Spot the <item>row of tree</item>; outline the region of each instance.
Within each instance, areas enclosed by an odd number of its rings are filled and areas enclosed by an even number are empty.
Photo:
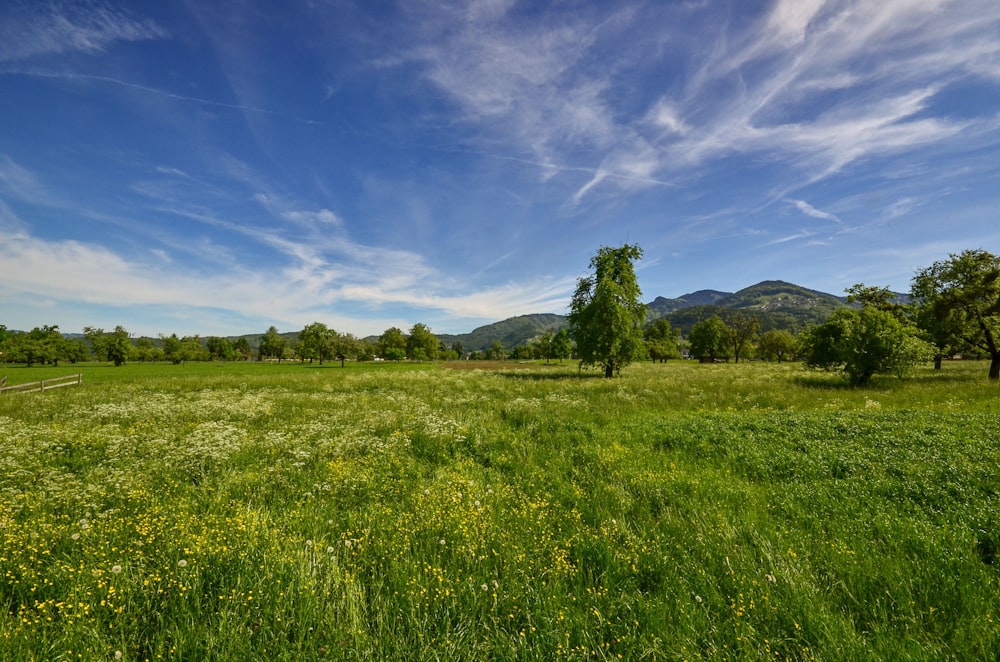
[[[1000,258],[982,249],[964,251],[918,271],[912,281],[911,303],[904,306],[888,288],[855,285],[847,290],[849,302],[857,305],[836,310],[827,321],[808,329],[797,339],[785,331],[769,331],[761,336],[759,319],[738,311],[726,323],[718,315],[694,324],[686,341],[691,356],[708,361],[732,358],[739,362],[755,347],[760,354],[781,360],[787,356],[799,356],[811,367],[841,371],[853,385],[867,385],[876,373],[901,373],[909,367],[933,357],[938,369],[944,356],[976,354],[990,358],[989,379],[1000,379]],[[639,247],[627,244],[618,248],[602,247],[589,263],[593,273],[579,280],[571,302],[569,327],[582,363],[601,367],[609,378],[629,363],[644,358],[668,358],[677,352],[679,339],[664,320],[644,326],[645,311],[633,266],[643,253]]]

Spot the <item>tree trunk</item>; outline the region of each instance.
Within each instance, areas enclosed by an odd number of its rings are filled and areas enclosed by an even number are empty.
[[[942,370],[942,362],[943,358],[941,354],[939,353],[934,356],[934,370]]]
[[[605,378],[613,378],[614,374],[614,368],[613,364],[609,363],[605,365]]]
[[[995,353],[992,355],[991,362],[989,372],[989,380],[1000,380],[1000,353]]]

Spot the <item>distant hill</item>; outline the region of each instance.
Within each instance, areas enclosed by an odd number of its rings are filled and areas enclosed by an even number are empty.
[[[547,330],[557,331],[566,324],[566,316],[554,314],[530,314],[507,319],[502,321],[479,327],[467,334],[452,335],[448,334],[436,334],[448,347],[456,341],[460,342],[466,352],[486,350],[494,341],[500,340],[504,347],[509,349],[526,343],[532,339],[543,334]]]
[[[796,332],[810,325],[823,322],[836,309],[846,305],[846,299],[782,281],[764,281],[718,299],[713,304],[682,308],[661,316],[667,318],[671,325],[686,334],[694,324],[713,315],[718,315],[725,320],[736,311],[753,314],[761,320],[762,330],[785,329]]]
[[[658,297],[647,304],[647,319],[652,320],[667,315],[678,310],[698,306],[712,305],[723,299],[733,295],[730,293],[712,290],[700,290],[674,299]]]

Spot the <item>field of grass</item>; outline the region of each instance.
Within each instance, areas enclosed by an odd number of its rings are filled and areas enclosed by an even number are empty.
[[[784,364],[703,365],[677,362],[633,366],[611,381],[566,365],[459,371],[436,365],[205,364],[66,368],[3,368],[12,384],[83,371],[83,386],[0,397],[0,659],[5,660],[516,660],[761,660],[1000,660],[1000,391],[981,364],[956,363],[852,390],[835,377]]]

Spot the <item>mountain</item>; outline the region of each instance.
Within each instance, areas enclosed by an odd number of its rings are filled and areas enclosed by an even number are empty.
[[[712,305],[723,299],[733,295],[730,293],[713,290],[701,290],[673,299],[668,299],[661,296],[647,304],[647,318],[651,320],[659,318],[675,311],[696,306]]]
[[[694,324],[713,315],[719,315],[724,321],[738,311],[754,315],[760,319],[762,330],[785,329],[796,332],[810,325],[823,322],[834,310],[847,304],[846,299],[782,281],[765,281],[719,298],[712,304],[682,308],[660,316],[666,317],[672,326],[686,334]]]

